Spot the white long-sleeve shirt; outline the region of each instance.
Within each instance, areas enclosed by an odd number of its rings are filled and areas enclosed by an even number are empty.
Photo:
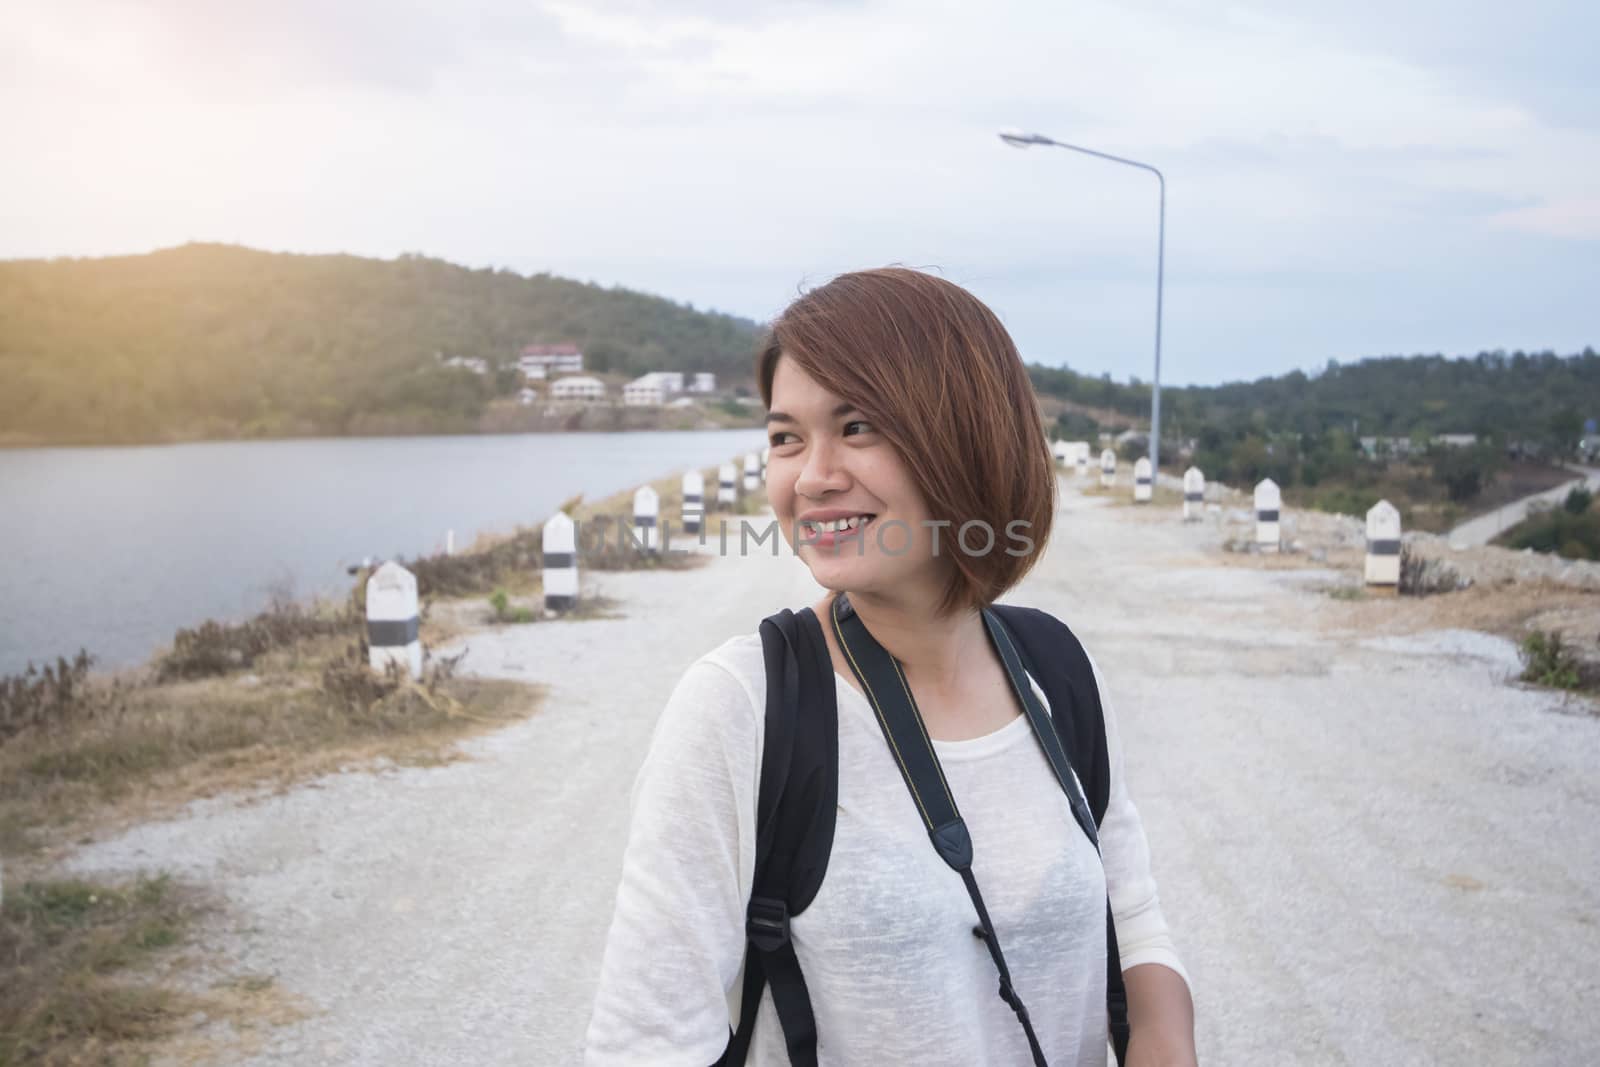
[[[753,884],[756,811],[764,730],[765,678],[760,636],[754,633],[728,641],[690,666],[667,702],[632,792],[632,824],[586,1046],[586,1064],[705,1067],[720,1057],[739,1014],[747,904]],[[837,674],[839,773],[835,836],[823,883],[811,905],[791,921],[791,934],[816,1017],[818,1065],[913,1063],[1010,1066],[1032,1063],[1022,1026],[998,995],[995,964],[973,930],[977,917],[961,879],[936,854],[868,702]],[[973,869],[1005,957],[1050,1065],[1106,1063],[1105,904],[1108,886],[1124,970],[1146,962],[1166,965],[1187,978],[1161,914],[1142,825],[1125,787],[1120,739],[1109,695],[1096,667],[1108,743],[1110,790],[1098,856],[1077,823],[1025,716],[979,739],[933,743],[974,845]],[[747,1064],[780,1067],[789,1063],[769,989],[763,994]]]

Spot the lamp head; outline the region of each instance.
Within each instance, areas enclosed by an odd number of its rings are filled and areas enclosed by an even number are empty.
[[[1031,145],[1052,143],[1049,138],[1037,133],[1031,133],[1012,128],[1000,130],[999,136],[1005,143],[1017,148],[1025,148]]]

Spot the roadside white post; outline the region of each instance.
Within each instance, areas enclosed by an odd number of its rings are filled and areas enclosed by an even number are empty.
[[[684,528],[687,533],[696,534],[700,532],[704,511],[704,477],[697,471],[690,471],[682,476],[682,494],[683,498],[682,517]]]
[[[639,488],[634,495],[633,504],[634,543],[642,547],[645,554],[655,554],[660,551],[659,506],[659,496],[653,488],[647,486]]]
[[[1087,475],[1090,446],[1089,442],[1076,442],[1075,455],[1074,459],[1076,471],[1076,475],[1081,478]]]
[[[1057,463],[1065,463],[1068,459],[1069,453],[1067,441],[1056,440],[1052,444],[1052,456]]]
[[[1148,457],[1140,457],[1136,462],[1134,468],[1134,499],[1136,503],[1149,503],[1152,498],[1152,485],[1151,464]]]
[[[756,453],[752,452],[746,454],[744,461],[744,479],[743,488],[746,493],[753,493],[761,488],[761,467],[760,456]]]
[[[559,512],[544,523],[542,534],[543,583],[546,609],[550,611],[563,612],[573,607],[578,599],[579,581],[576,545],[576,528],[572,519],[563,512]]]
[[[419,609],[416,577],[408,570],[392,560],[383,563],[368,580],[366,591],[366,609],[370,667],[382,675],[390,662],[396,662],[405,666],[413,679],[420,679],[422,672],[422,651],[419,636]]]
[[[1385,591],[1398,591],[1400,572],[1401,518],[1398,509],[1386,500],[1380,500],[1366,515],[1365,581],[1368,586],[1387,587]]]
[[[454,552],[454,530],[450,528],[447,532],[445,551],[446,556],[453,556]]]
[[[1106,449],[1101,452],[1100,462],[1101,474],[1100,483],[1103,488],[1109,488],[1114,484],[1116,467],[1116,453],[1110,449]]]
[[[1281,491],[1274,481],[1269,478],[1258,483],[1254,490],[1254,506],[1256,514],[1256,543],[1262,552],[1277,552],[1280,547],[1280,523]]]
[[[731,462],[720,465],[718,474],[719,482],[717,501],[719,505],[733,505],[737,503],[737,484],[738,472],[736,467]]]
[[[1203,474],[1197,467],[1191,466],[1184,474],[1184,490],[1183,517],[1184,521],[1197,521],[1202,514],[1205,489],[1205,480]]]

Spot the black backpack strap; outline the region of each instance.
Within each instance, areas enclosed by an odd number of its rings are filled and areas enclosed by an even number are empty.
[[[1091,664],[1082,645],[1066,625],[1042,610],[1006,605],[994,605],[985,612],[986,619],[1000,623],[1024,669],[1038,680],[1051,704],[1051,722],[1071,765],[1078,772],[1096,828],[1102,822],[1109,800],[1109,763],[1103,711]],[[1130,1033],[1126,992],[1111,905],[1108,896],[1106,918],[1108,1027],[1118,1063],[1124,1062]]]
[[[747,913],[745,969],[739,1021],[718,1064],[735,1067],[745,1062],[764,988],[769,985],[794,1067],[815,1067],[816,1033],[814,1014],[790,936],[790,918],[807,908],[821,884],[831,849],[837,800],[837,714],[831,662],[816,615],[806,608],[798,614],[785,610],[763,621],[761,631],[767,685],[764,740],[758,800],[755,874]]]
[[[1026,1006],[1016,991],[991,920],[972,871],[973,849],[970,835],[954,801],[910,689],[896,660],[876,641],[852,609],[844,593],[833,600],[830,623],[837,640],[874,711],[884,735],[934,845],[941,858],[961,877],[980,921],[973,932],[985,942],[999,976],[999,995],[1016,1015],[1025,1032],[1035,1067],[1047,1067]]]
[[[1026,670],[1039,682],[1051,704],[1052,718],[1067,756],[1083,786],[1097,827],[1102,820],[1109,801],[1109,764],[1103,712],[1092,668],[1082,644],[1066,625],[1048,613],[1033,608],[995,604],[987,610],[1005,624]]]

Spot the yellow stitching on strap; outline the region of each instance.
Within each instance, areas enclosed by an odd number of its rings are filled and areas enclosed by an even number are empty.
[[[932,741],[927,732],[920,711],[897,662],[891,657],[891,661],[906,697],[913,709],[916,722],[931,753],[933,749]],[[959,817],[959,811],[951,794],[935,752],[933,761],[948,802]]]
[[[870,686],[853,655],[839,625],[837,614],[837,598],[834,607],[830,612],[830,618],[834,625],[835,633],[854,670],[865,689],[894,755],[902,770],[903,774],[926,825],[932,830],[933,825],[903,758],[894,742],[893,734],[889,727]]]

